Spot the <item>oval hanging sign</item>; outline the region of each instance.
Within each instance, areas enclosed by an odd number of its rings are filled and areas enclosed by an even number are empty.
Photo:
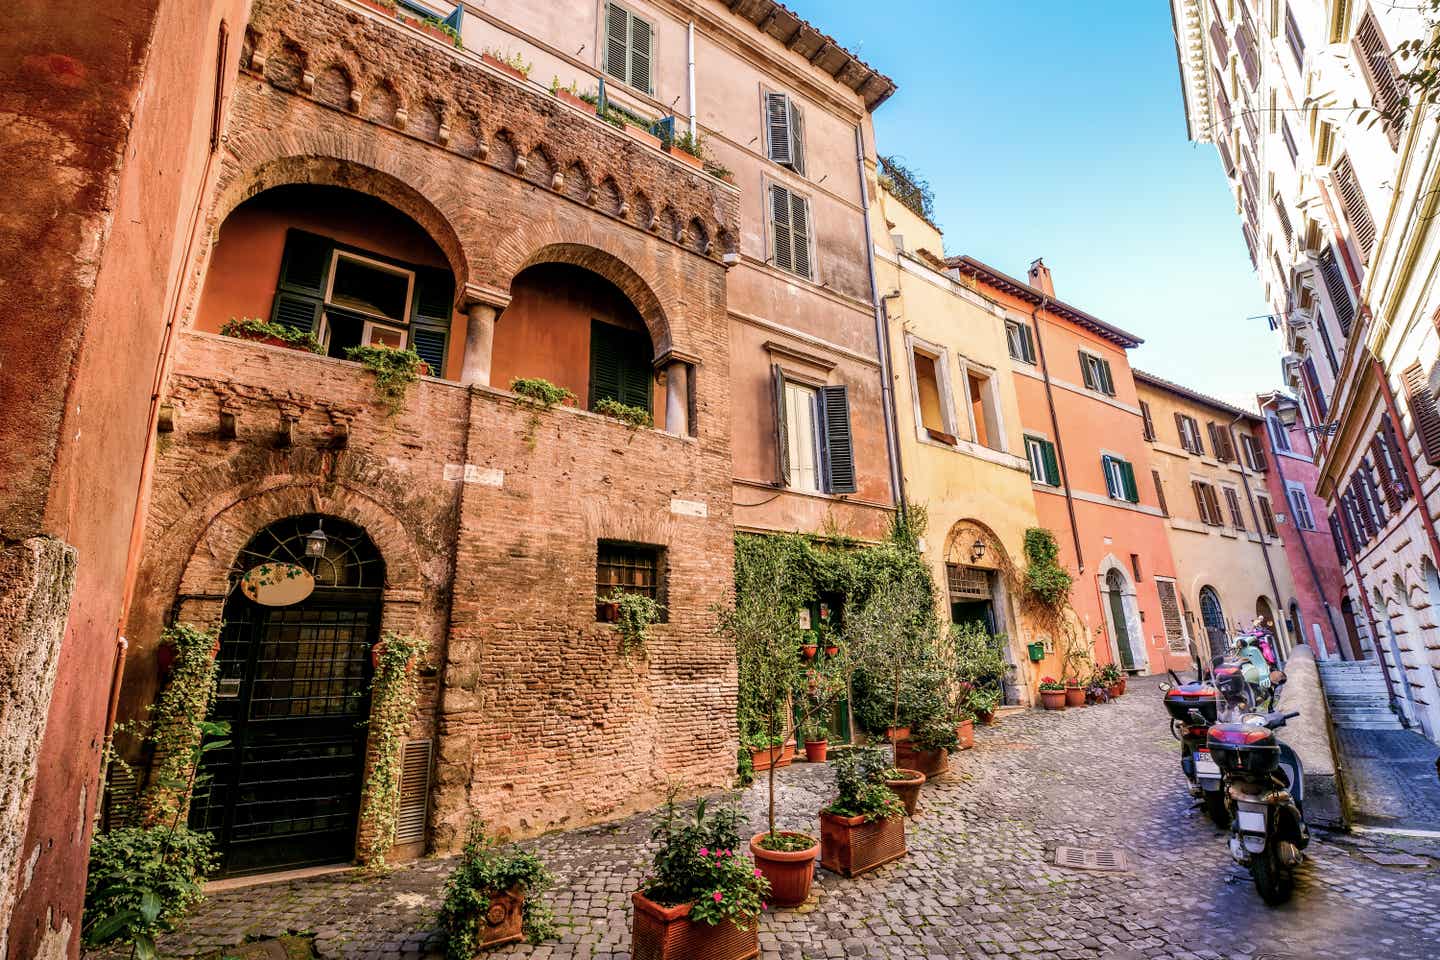
[[[299,565],[285,562],[262,563],[246,571],[241,578],[241,591],[251,600],[262,605],[278,607],[292,605],[306,599],[315,589],[314,575]]]

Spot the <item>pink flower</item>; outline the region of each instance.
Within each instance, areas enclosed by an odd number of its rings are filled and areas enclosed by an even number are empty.
[[[761,904],[762,910],[767,909],[768,909],[768,903],[762,900]]]
[[[722,892],[716,891],[713,895],[713,900],[718,903],[722,901],[723,897]]]
[[[708,856],[710,852],[707,847],[701,847],[699,851],[701,856]]]
[[[754,877],[758,877],[762,876],[762,871],[757,868],[754,871]]]

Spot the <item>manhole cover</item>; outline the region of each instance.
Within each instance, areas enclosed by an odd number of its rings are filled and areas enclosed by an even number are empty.
[[[1056,847],[1055,862],[1058,866],[1080,869],[1104,871],[1123,871],[1128,869],[1128,862],[1124,851],[1116,849],[1104,849],[1098,850],[1064,846]]]

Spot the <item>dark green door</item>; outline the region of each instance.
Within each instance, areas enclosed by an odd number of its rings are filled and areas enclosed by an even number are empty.
[[[1124,600],[1125,581],[1115,570],[1111,570],[1107,578],[1111,616],[1121,668],[1128,673],[1137,669],[1130,643]]]

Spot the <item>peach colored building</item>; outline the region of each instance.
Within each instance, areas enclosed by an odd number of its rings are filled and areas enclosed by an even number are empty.
[[[1071,602],[1091,640],[1097,663],[1117,663],[1128,673],[1154,673],[1190,665],[1191,655],[1176,588],[1176,572],[1161,511],[1149,475],[1149,454],[1127,353],[1140,339],[1056,298],[1048,268],[1039,259],[1032,264],[1027,281],[1018,280],[966,255],[945,261],[960,278],[1004,308],[1010,357],[1039,524],[1055,532],[1063,563],[1075,577]]]

